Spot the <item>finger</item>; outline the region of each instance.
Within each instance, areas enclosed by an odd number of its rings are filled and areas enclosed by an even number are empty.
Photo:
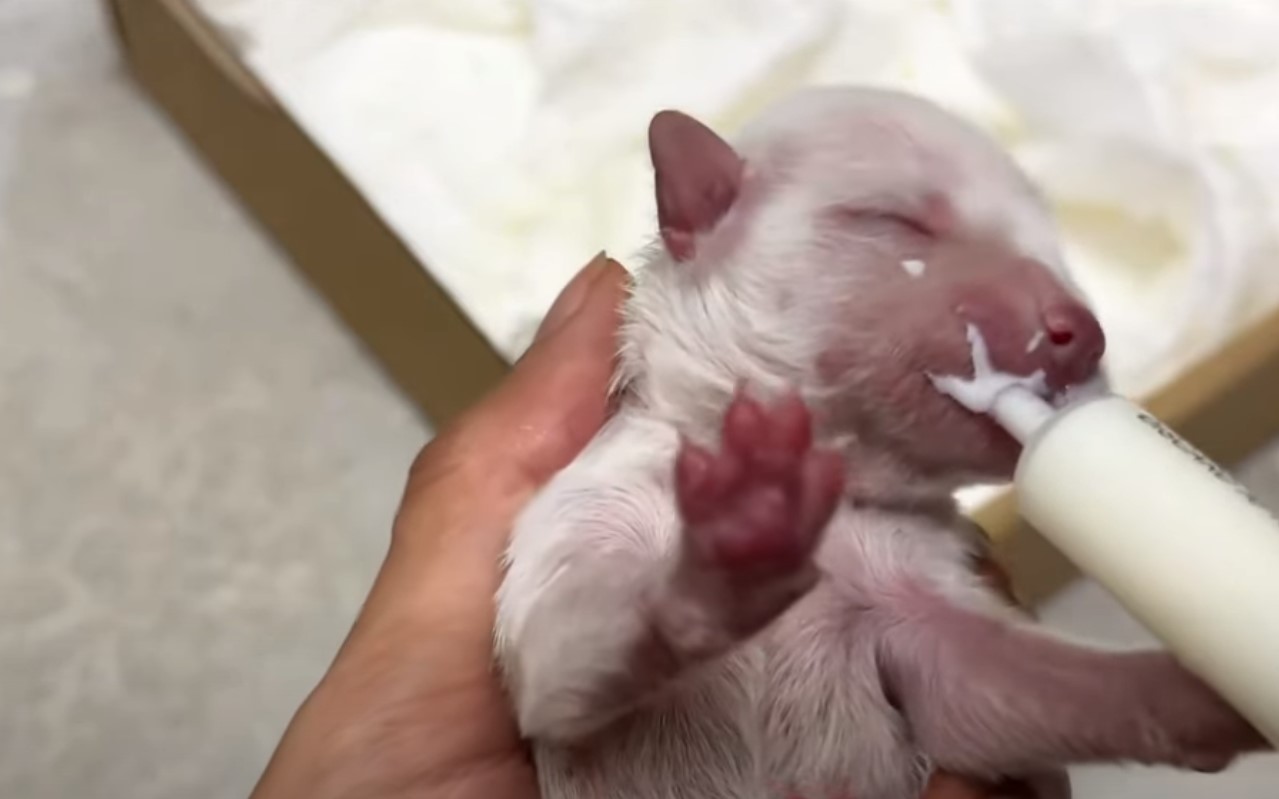
[[[607,258],[601,263],[588,265],[556,302],[558,320],[545,326],[541,335],[504,381],[482,401],[462,415],[422,451],[412,468],[406,498],[406,507],[429,486],[440,484],[445,477],[458,488],[452,493],[472,496],[465,506],[492,511],[478,494],[517,502],[569,462],[601,426],[608,413],[608,392],[613,378],[621,306],[628,284],[627,272],[613,260]],[[583,292],[575,301],[570,295]]]
[[[477,428],[482,426],[493,440],[506,441],[501,461],[519,468],[530,482],[538,485],[569,462],[599,429],[609,413],[609,390],[613,382],[619,343],[620,310],[629,284],[627,272],[617,262],[606,258],[598,266],[588,267],[590,282],[574,312],[551,326],[520,360],[509,378],[476,410]]]
[[[533,339],[535,343],[545,338],[560,329],[564,323],[571,319],[582,306],[588,295],[593,284],[607,268],[609,261],[607,256],[602,250],[574,277],[556,299],[540,325]]]

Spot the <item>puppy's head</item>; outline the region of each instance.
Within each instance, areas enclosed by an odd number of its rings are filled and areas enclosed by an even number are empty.
[[[969,324],[981,330],[995,370],[1020,376],[1043,372],[1045,393],[1054,395],[1097,380],[1105,342],[1100,325],[1064,273],[1050,216],[1033,188],[1011,159],[983,134],[931,103],[895,92],[831,88],[806,90],[769,108],[730,144],[690,116],[668,110],[654,117],[649,132],[662,248],[641,278],[631,310],[626,369],[661,382],[651,401],[722,407],[722,394],[738,379],[799,385],[834,431],[892,451],[916,471],[943,481],[1008,478],[1019,451],[1015,442],[988,419],[968,412],[932,386],[928,374],[972,375]]]

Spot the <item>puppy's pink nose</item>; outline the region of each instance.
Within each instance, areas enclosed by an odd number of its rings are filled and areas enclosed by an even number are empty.
[[[1105,350],[1105,335],[1097,319],[1087,308],[1077,303],[1067,302],[1048,307],[1043,311],[1042,323],[1051,347],[1049,354],[1055,367],[1049,376],[1052,381],[1063,386],[1085,381],[1093,377],[1096,373]]]

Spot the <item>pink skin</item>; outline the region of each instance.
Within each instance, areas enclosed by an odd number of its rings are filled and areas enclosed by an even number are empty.
[[[965,327],[974,323],[982,333],[995,369],[1024,376],[1043,370],[1048,388],[1055,392],[1095,377],[1105,348],[1105,337],[1094,315],[1041,265],[1012,255],[997,243],[954,234],[938,235],[889,219],[837,214],[836,231],[857,240],[873,236],[876,248],[861,247],[858,253],[866,268],[886,277],[873,291],[851,292],[840,311],[881,335],[834,341],[818,364],[826,381],[836,387],[855,382],[858,391],[848,406],[833,408],[833,414],[848,426],[872,428],[891,436],[892,448],[925,472],[945,472],[997,480],[1010,477],[1020,451],[1018,443],[986,416],[976,416],[936,390],[927,377],[928,373],[972,376],[972,354]],[[926,261],[929,271],[919,280],[903,274],[899,263],[907,257]],[[863,395],[882,397],[885,401],[869,406],[860,401]],[[903,408],[912,409],[909,426],[900,428]],[[1044,333],[1033,349],[1027,347],[1040,331]]]
[[[659,213],[661,235],[668,250],[677,260],[684,261],[694,257],[696,235],[709,231],[733,203],[741,187],[744,165],[741,159],[711,130],[690,117],[677,111],[663,111],[654,116],[649,129],[649,142],[656,173],[656,202]],[[696,179],[666,180],[667,175],[691,176]]]
[[[935,391],[924,372],[971,375],[971,357],[964,324],[974,322],[982,331],[996,368],[1014,375],[1044,370],[1049,388],[1056,392],[1094,376],[1105,348],[1104,334],[1093,314],[1042,265],[1011,256],[999,243],[967,237],[958,232],[954,213],[944,196],[930,195],[913,218],[846,208],[832,208],[826,220],[835,233],[857,237],[858,258],[879,257],[878,271],[887,277],[875,291],[851,293],[845,311],[850,319],[870,319],[896,350],[879,358],[861,339],[834,342],[820,365],[836,383],[847,369],[857,369],[859,387],[892,399],[883,408],[918,407],[914,436],[900,443],[910,457],[935,470],[962,470],[983,478],[1004,479],[1010,475],[1020,449],[1015,441],[989,419],[973,416]],[[674,110],[656,114],[649,129],[660,231],[665,247],[676,261],[690,261],[706,246],[726,249],[712,234],[751,186],[745,163],[722,138],[693,118]],[[917,281],[901,273],[900,262],[913,257],[928,263],[928,277]],[[1027,343],[1042,329],[1046,336],[1028,353]],[[868,361],[894,367],[867,374]],[[867,426],[892,428],[881,419],[862,419]],[[864,246],[866,235],[879,242],[878,253]],[[945,335],[920,336],[920,330],[937,329]],[[933,431],[919,436],[921,420]],[[748,223],[737,219],[735,235]],[[929,443],[926,451],[915,445],[922,440]]]
[[[724,417],[721,449],[717,454],[684,441],[675,464],[676,503],[684,522],[683,551],[675,573],[675,590],[658,604],[659,627],[681,658],[704,657],[755,633],[813,587],[819,576],[811,557],[842,493],[845,466],[839,453],[812,447],[812,419],[803,401],[793,394],[768,407],[739,390]]]
[[[883,645],[883,679],[902,698],[903,710],[922,746],[940,765],[982,776],[1047,773],[1046,784],[1060,784],[1051,766],[1074,760],[1134,760],[1212,770],[1223,768],[1237,753],[1265,746],[1258,733],[1164,653],[1118,654],[1086,649],[958,607],[922,587],[914,598],[896,603]],[[924,373],[971,375],[971,352],[964,326],[975,323],[982,332],[995,368],[1016,375],[1043,370],[1049,390],[1057,392],[1095,376],[1105,349],[1105,336],[1095,316],[1041,264],[1010,255],[999,243],[960,234],[944,198],[931,196],[917,219],[836,208],[827,221],[857,238],[859,257],[879,260],[863,267],[886,276],[875,290],[851,293],[843,312],[880,333],[873,340],[892,344],[891,355],[866,351],[874,343],[860,338],[834,345],[823,362],[828,381],[838,386],[846,371],[856,370],[859,392],[882,397],[875,409],[916,408],[909,433],[893,444],[916,464],[1007,477],[1016,461],[1019,446],[1001,428],[940,396]],[[808,413],[794,397],[769,412],[739,393],[725,417],[724,450],[718,457],[686,443],[676,462],[676,497],[685,521],[685,573],[696,575],[688,584],[740,611],[721,617],[729,636],[742,641],[792,604],[816,580],[810,554],[838,496],[835,480],[843,472],[831,454],[812,450]],[[662,237],[675,260],[690,260],[742,192],[744,165],[728,145],[692,118],[665,111],[650,128]],[[919,280],[900,273],[903,258],[919,258],[928,264],[928,277]],[[844,420],[856,425],[861,403]],[[867,237],[879,245],[867,253]],[[871,426],[892,429],[877,418]]]
[[[919,755],[950,771],[988,779],[1028,777],[1041,799],[1068,797],[1064,765],[1085,761],[1133,761],[1214,770],[1266,744],[1243,719],[1164,652],[1107,652],[1059,639],[1008,608],[968,571],[973,554],[948,492],[966,477],[1008,478],[1019,454],[1017,443],[985,417],[973,414],[933,388],[927,374],[972,374],[967,324],[980,328],[996,370],[1023,375],[1042,370],[1053,393],[1094,377],[1106,342],[1095,316],[1046,267],[1015,251],[1009,231],[972,223],[951,200],[977,187],[993,208],[1032,202],[1001,165],[936,119],[921,123],[904,104],[869,122],[851,102],[814,117],[822,137],[788,124],[813,110],[801,104],[770,120],[777,156],[756,138],[749,162],[706,126],[677,111],[660,113],[649,128],[661,236],[669,258],[654,260],[659,280],[639,284],[628,308],[627,385],[617,425],[580,468],[570,467],[513,535],[512,591],[499,596],[502,663],[512,673],[521,726],[542,745],[546,796],[704,796],[765,769],[764,779],[809,799],[843,796],[870,772],[911,776]],[[717,449],[682,441],[670,463],[674,433],[702,428],[728,380],[761,373],[804,390],[768,405],[740,390],[725,400]],[[914,172],[902,167],[903,140],[929,164],[927,192],[897,186]],[[913,799],[910,784],[884,782],[874,798]],[[751,291],[740,293],[714,270],[742,269]],[[921,278],[902,270],[905,258],[927,263]],[[754,229],[757,213],[792,211]],[[570,763],[556,753],[563,745],[583,748]],[[879,182],[860,194],[845,187],[861,179]],[[767,321],[771,338],[758,336],[754,320]],[[876,174],[879,161],[898,165]]]
[[[1266,748],[1265,740],[1203,684],[1164,652],[1144,651],[1118,653],[1080,647],[1029,627],[1013,628],[987,615],[958,607],[922,589],[898,605],[882,645],[881,666],[886,687],[895,695],[922,748],[943,766],[956,772],[987,776],[1034,772],[1048,763],[1126,760],[1149,764],[1171,763],[1209,773],[1225,768],[1238,753]]]
[[[676,493],[678,506],[685,521],[691,554],[699,563],[733,572],[790,571],[802,565],[808,558],[842,491],[843,464],[838,452],[812,450],[812,425],[807,407],[793,394],[769,409],[740,391],[725,415],[722,452],[715,454],[686,442],[676,461]]]

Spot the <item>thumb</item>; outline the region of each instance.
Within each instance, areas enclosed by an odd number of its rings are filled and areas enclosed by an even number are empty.
[[[559,296],[532,345],[503,381],[474,407],[465,412],[424,449],[410,472],[410,495],[416,487],[434,482],[442,471],[479,473],[490,491],[510,494],[538,486],[571,460],[601,426],[609,411],[608,393],[614,371],[621,307],[629,282],[625,268],[603,255],[588,264]]]
[[[474,429],[481,438],[474,445],[508,463],[518,464],[528,481],[539,484],[572,459],[602,425],[608,415],[610,387],[615,371],[621,308],[629,282],[626,270],[614,260],[603,258],[587,266],[560,296],[531,347],[516,365],[511,375],[475,410]]]
[[[583,267],[562,291],[554,302],[540,325],[534,338],[534,345],[562,328],[564,324],[572,319],[582,307],[595,283],[606,273],[611,271],[610,265],[617,265],[602,251]]]

